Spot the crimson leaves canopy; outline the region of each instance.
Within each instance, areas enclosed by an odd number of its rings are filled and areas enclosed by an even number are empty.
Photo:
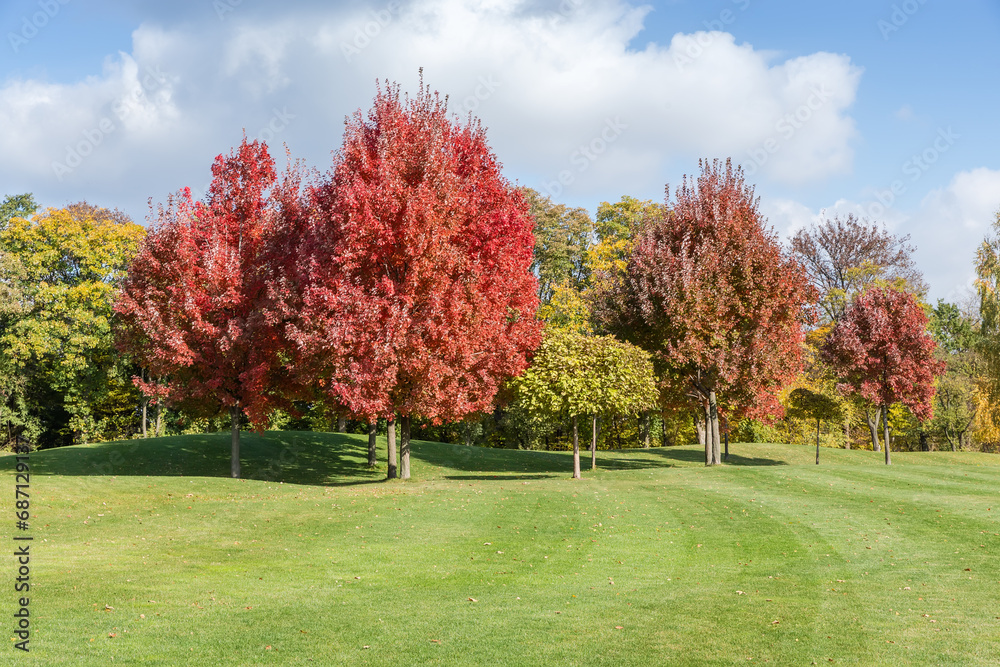
[[[462,125],[448,118],[445,102],[422,86],[416,98],[401,99],[398,86],[380,87],[367,118],[358,112],[346,122],[345,138],[331,177],[311,191],[313,213],[299,250],[302,301],[290,336],[301,357],[322,362],[323,381],[331,398],[362,417],[419,416],[433,420],[456,420],[471,412],[487,411],[504,380],[525,370],[528,354],[540,343],[540,323],[535,320],[537,281],[530,271],[534,241],[528,205],[505,178],[477,120]]]
[[[943,371],[943,364],[934,358],[935,342],[928,331],[928,318],[912,294],[882,287],[872,287],[857,297],[828,337],[822,350],[823,358],[837,370],[843,389],[858,394],[877,405],[887,407],[896,403],[904,403],[922,422],[932,418],[935,377]]]
[[[802,325],[813,320],[809,305],[815,297],[802,268],[783,252],[773,232],[765,228],[752,187],[744,184],[741,170],[717,162],[701,164],[703,173],[694,181],[686,180],[676,193],[676,202],[667,200],[663,215],[640,235],[623,279],[601,303],[600,310],[605,321],[632,341],[653,352],[663,373],[678,380],[677,393],[688,393],[693,389],[705,399],[711,390],[725,392],[741,414],[753,416],[781,413],[775,395],[801,368]]]
[[[262,428],[271,410],[282,401],[283,376],[279,359],[282,343],[280,325],[265,314],[274,311],[269,240],[279,218],[269,193],[276,180],[274,165],[264,143],[244,141],[229,157],[218,155],[212,169],[213,179],[205,202],[194,201],[186,188],[155,211],[152,227],[131,265],[115,308],[122,323],[118,330],[118,346],[132,355],[159,383],[134,380],[147,395],[162,394],[171,403],[199,414],[217,414],[229,408],[235,423],[240,410],[245,410],[252,423]],[[234,430],[234,476],[238,476],[238,430]]]

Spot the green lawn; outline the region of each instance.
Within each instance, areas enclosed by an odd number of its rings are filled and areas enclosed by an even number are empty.
[[[58,449],[32,454],[32,653],[6,649],[0,664],[93,665],[144,663],[169,665],[372,664],[783,664],[1000,664],[1000,456],[941,453],[894,453],[891,468],[876,453],[822,450],[823,465],[813,465],[814,448],[788,445],[734,445],[730,465],[708,470],[697,447],[599,453],[600,470],[573,481],[569,454],[491,450],[416,441],[411,482],[384,482],[384,440],[379,470],[366,469],[364,436],[304,433],[244,434],[243,480],[228,480],[228,434],[179,437]],[[2,538],[13,553],[13,457],[2,458]],[[13,627],[15,558],[0,559],[0,612]]]

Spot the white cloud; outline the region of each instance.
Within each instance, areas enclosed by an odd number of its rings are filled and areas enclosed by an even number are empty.
[[[973,265],[976,249],[991,229],[1000,208],[1000,170],[977,168],[956,173],[947,186],[933,190],[924,197],[916,210],[907,211],[894,207],[886,208],[876,221],[883,224],[896,235],[908,235],[915,248],[914,258],[930,287],[931,301],[941,298],[954,302],[965,298],[974,278]],[[761,208],[778,231],[788,237],[800,228],[827,218],[851,214],[865,218],[872,205],[843,199],[816,213],[800,203],[783,199],[762,199]]]
[[[102,73],[72,85],[18,79],[0,86],[0,149],[7,158],[0,174],[50,200],[107,197],[139,214],[148,195],[160,200],[172,189],[206,180],[211,157],[238,142],[242,127],[253,137],[281,112],[295,117],[273,140],[278,145],[287,140],[293,153],[324,169],[339,143],[343,116],[370,104],[375,79],[397,80],[413,91],[418,67],[424,66],[426,83],[451,96],[452,108],[480,116],[507,171],[526,185],[556,184],[564,171],[563,196],[616,198],[623,192],[659,191],[669,161],[730,155],[779,184],[813,182],[851,171],[854,123],[849,114],[862,72],[844,55],[818,53],[782,62],[720,31],[674,36],[670,43],[630,49],[649,10],[616,0],[540,5],[516,0],[414,0],[398,6],[284,8],[280,18],[258,14],[249,4],[238,5],[221,20],[205,20],[204,6],[197,9],[200,22],[142,25],[134,32],[132,52],[111,57]],[[53,172],[108,117],[115,127],[68,175]],[[149,71],[162,73],[154,90],[142,84]],[[120,119],[111,107],[142,93],[126,105],[127,114]]]
[[[790,199],[778,198],[762,198],[760,205],[761,213],[767,218],[768,222],[781,237],[788,239],[799,230],[822,221],[823,217],[820,213],[816,213],[802,203]]]
[[[1000,207],[1000,170],[978,168],[973,170],[958,172],[946,187],[931,191],[923,200],[911,223],[914,242],[917,246],[916,258],[932,287],[934,297],[954,300],[960,297],[972,283],[974,276],[973,264],[976,250],[990,230]]]

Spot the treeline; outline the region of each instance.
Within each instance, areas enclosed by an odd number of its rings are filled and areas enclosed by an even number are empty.
[[[331,169],[323,175],[295,163],[279,175],[265,144],[249,141],[214,162],[212,186],[201,202],[184,189],[151,211],[148,231],[120,213],[84,203],[41,211],[30,195],[8,196],[0,207],[2,437],[8,446],[21,439],[40,447],[168,434],[230,429],[233,436],[233,476],[239,476],[239,428],[351,431],[390,435],[390,476],[408,477],[410,438],[506,447],[579,450],[703,443],[708,465],[719,463],[728,441],[774,441],[887,450],[940,448],[995,450],[1000,434],[994,421],[1000,309],[1000,242],[988,238],[977,258],[979,297],[960,304],[926,304],[926,285],[912,261],[912,246],[876,223],[847,216],[802,229],[784,246],[761,215],[753,188],[729,162],[706,162],[662,203],[627,198],[601,204],[595,217],[505,180],[478,121],[449,118],[444,101],[424,87],[411,99],[387,83],[367,114],[353,115]]]

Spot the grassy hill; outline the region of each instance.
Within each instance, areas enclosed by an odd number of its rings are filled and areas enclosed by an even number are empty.
[[[698,447],[599,453],[599,470],[573,482],[569,454],[482,449],[415,441],[412,481],[384,482],[384,440],[379,470],[366,469],[364,436],[283,432],[244,436],[243,480],[228,480],[228,433],[64,448],[32,454],[32,652],[9,651],[18,664],[95,665],[142,663],[170,665],[385,664],[829,664],[1000,664],[1000,494],[1000,456],[972,454],[894,453],[894,465],[886,468],[876,453],[824,449],[819,467],[809,446],[734,444],[730,465],[707,470]],[[12,545],[13,457],[3,458],[3,540]],[[11,625],[15,560],[7,556],[0,608]]]

